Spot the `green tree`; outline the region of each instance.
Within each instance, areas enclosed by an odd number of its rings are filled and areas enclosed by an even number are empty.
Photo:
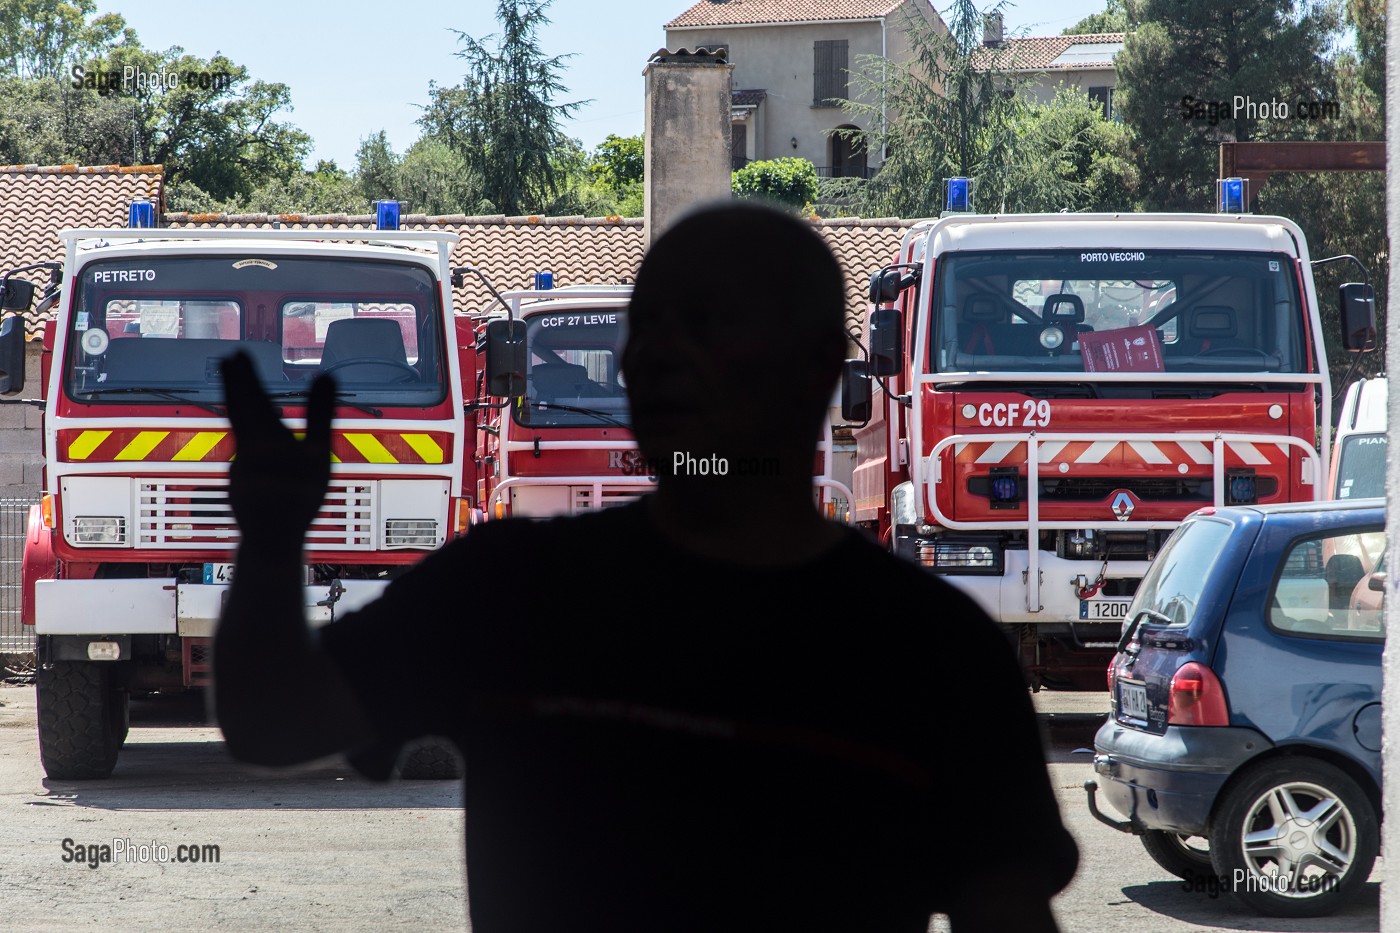
[[[480,181],[465,164],[459,155],[439,140],[425,136],[410,146],[397,166],[394,175],[393,196],[406,202],[409,210],[434,215],[488,213],[492,206],[482,198]]]
[[[385,132],[381,130],[366,138],[362,139],[356,153],[355,179],[363,199],[368,202],[396,199],[398,195],[397,188],[397,173],[401,158],[394,152]]]
[[[610,133],[598,146],[589,159],[588,170],[596,179],[614,190],[619,190],[630,184],[643,182],[645,169],[645,146],[643,136],[620,137]]]
[[[795,210],[809,209],[818,198],[818,180],[815,168],[808,159],[788,157],[771,160],[751,162],[733,173],[732,184],[734,196],[744,199],[758,199]]]
[[[126,27],[123,17],[114,13],[88,20],[96,11],[96,0],[0,0],[0,75],[25,78],[67,78],[72,64],[105,55],[109,48],[119,43],[135,44],[135,33]]]
[[[1001,203],[1004,169],[1015,152],[1014,126],[1024,106],[1016,93],[1020,82],[1008,71],[1007,50],[984,50],[981,45],[984,14],[1002,10],[1004,1],[980,11],[970,0],[956,0],[945,14],[946,34],[922,16],[907,16],[903,27],[910,47],[907,60],[862,56],[852,78],[864,93],[842,103],[849,112],[864,117],[870,131],[842,131],[869,152],[886,151],[887,157],[876,180],[858,185],[854,197],[859,211],[868,216],[928,216],[941,210],[944,179],[951,176],[976,177],[983,203]]]
[[[549,21],[544,12],[553,0],[499,0],[496,8],[502,34],[478,40],[460,31],[455,32],[463,47],[456,54],[467,63],[468,71],[460,85],[447,88],[430,85],[430,99],[420,123],[426,134],[446,144],[481,181],[483,196],[507,215],[537,210],[557,198],[568,186],[552,153],[565,140],[558,124],[584,102],[555,103],[555,98],[566,90],[560,78],[567,56],[546,56],[540,48],[537,33]]]
[[[1052,102],[1028,105],[1014,126],[1018,144],[1005,170],[1002,191],[1004,210],[1015,212],[1102,211],[1131,211],[1138,172],[1131,159],[1129,133],[1121,124],[1104,120],[1101,106],[1077,88],[1058,91]]]
[[[1103,12],[1091,14],[1063,31],[1061,35],[1076,35],[1126,32],[1129,26],[1127,11],[1123,0],[1107,0],[1106,7]]]
[[[1242,110],[1236,119],[1233,106],[1236,96],[1255,102],[1334,99],[1333,72],[1325,56],[1339,20],[1331,2],[1262,0],[1222,3],[1217,0],[1129,0],[1128,13],[1135,26],[1115,62],[1118,75],[1116,106],[1136,139],[1136,155],[1143,168],[1141,191],[1145,207],[1152,210],[1201,210],[1212,206],[1219,142],[1298,138],[1309,129],[1297,121],[1262,118],[1257,112]],[[1197,101],[1224,106],[1226,113],[1192,110]]]

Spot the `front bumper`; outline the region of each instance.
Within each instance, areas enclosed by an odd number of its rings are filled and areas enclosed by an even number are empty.
[[[189,637],[212,637],[229,589],[228,585],[179,583],[176,579],[146,579],[42,580],[35,582],[35,632],[41,635],[104,635],[165,634]],[[387,585],[388,580],[345,580],[338,583],[342,591],[334,598],[330,584],[303,587],[307,622],[318,627],[375,600]]]
[[[1242,764],[1273,747],[1273,743],[1254,729],[1239,727],[1193,727],[1169,726],[1163,735],[1153,735],[1109,720],[1096,734],[1094,768],[1106,800],[1138,830],[1160,830],[1190,835],[1208,835],[1209,820],[1218,792]]]

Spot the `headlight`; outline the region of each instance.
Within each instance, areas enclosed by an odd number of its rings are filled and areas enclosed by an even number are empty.
[[[966,541],[945,539],[921,540],[916,543],[916,552],[918,563],[938,573],[980,575],[1001,575],[1003,567],[1003,550],[1000,541],[994,540]]]
[[[72,540],[75,545],[124,545],[126,541],[126,521],[124,517],[110,516],[77,516],[73,519]]]
[[[408,548],[412,547],[431,548],[436,547],[439,541],[438,534],[438,524],[436,520],[407,519],[387,519],[384,525],[384,547],[389,548]]]

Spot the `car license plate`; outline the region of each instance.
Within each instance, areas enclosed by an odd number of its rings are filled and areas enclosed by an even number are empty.
[[[1137,720],[1147,721],[1147,697],[1145,685],[1126,683],[1119,681],[1119,711],[1121,715]]]
[[[1128,609],[1132,599],[1126,598],[1114,598],[1081,600],[1079,618],[1083,621],[1121,621],[1126,618]]]
[[[220,563],[205,563],[203,567],[203,583],[208,584],[231,584],[234,576],[234,564]]]

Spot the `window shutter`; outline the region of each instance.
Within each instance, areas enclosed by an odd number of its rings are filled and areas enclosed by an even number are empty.
[[[839,106],[838,101],[848,98],[848,40],[819,40],[814,43],[814,84],[813,107],[830,107]]]

